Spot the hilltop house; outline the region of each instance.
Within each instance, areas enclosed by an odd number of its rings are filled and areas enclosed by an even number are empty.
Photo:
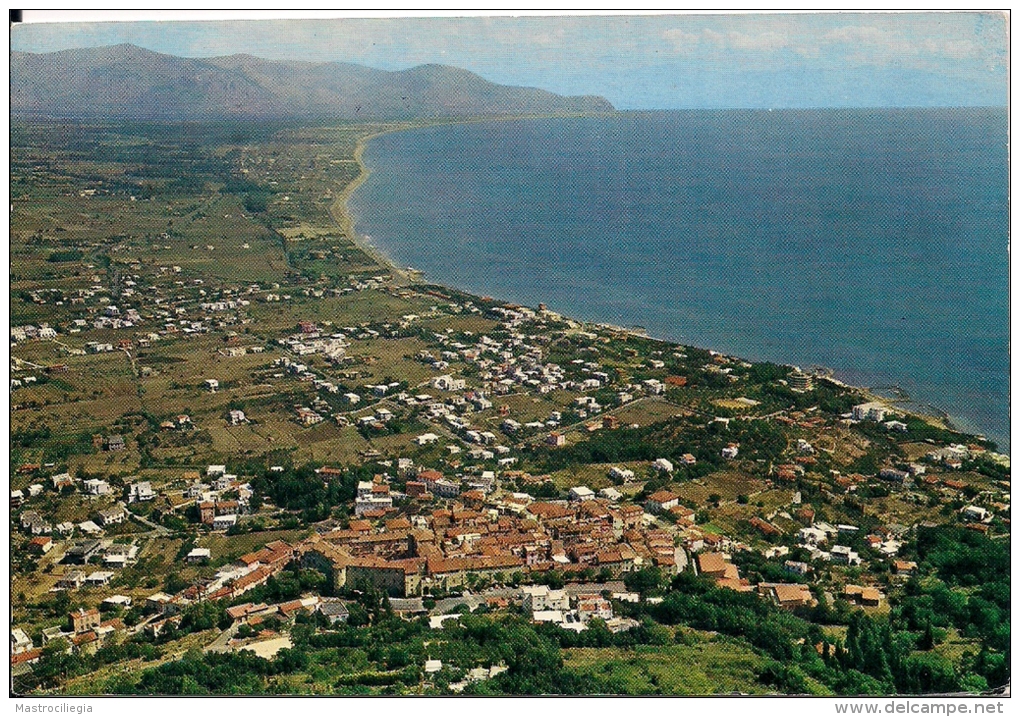
[[[672,462],[664,458],[660,458],[653,461],[652,467],[659,472],[670,473],[674,472],[674,466]]]

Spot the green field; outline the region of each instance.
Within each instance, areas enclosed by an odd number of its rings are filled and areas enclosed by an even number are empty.
[[[592,675],[618,686],[621,694],[704,695],[741,693],[746,694],[766,694],[772,691],[757,680],[757,672],[763,664],[762,658],[740,643],[725,639],[715,639],[703,634],[694,645],[639,646],[632,650],[617,648],[577,648],[564,651],[565,665],[582,673]],[[817,685],[820,694],[827,693],[821,685]]]

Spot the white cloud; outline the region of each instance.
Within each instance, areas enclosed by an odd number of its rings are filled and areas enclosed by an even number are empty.
[[[900,33],[869,26],[847,26],[834,29],[825,34],[822,39],[825,43],[854,45],[858,49],[877,53],[881,55],[908,55],[917,54],[921,48],[921,44],[912,41]]]
[[[900,63],[916,66],[942,61],[1001,60],[1003,53],[996,50],[993,43],[979,42],[977,36],[967,37],[958,26],[942,23],[938,16],[921,24],[909,22],[915,19],[883,14],[869,23],[833,26],[814,22],[802,22],[795,16],[747,16],[712,22],[712,26],[673,28],[660,31],[660,39],[677,54],[690,56],[697,54],[716,58],[731,53],[769,61],[784,54],[810,58],[828,57],[858,64],[882,65]],[[734,20],[740,24],[732,30]]]
[[[669,28],[660,33],[661,39],[665,41],[677,52],[682,53],[693,52],[701,40],[701,33],[691,32],[676,28]]]
[[[758,52],[758,51],[769,52],[790,48],[793,44],[793,40],[785,34],[774,32],[767,32],[756,34],[749,34],[735,31],[731,31],[712,40],[716,42],[735,50]]]

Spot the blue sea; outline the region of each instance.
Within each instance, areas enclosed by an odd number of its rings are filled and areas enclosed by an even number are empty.
[[[869,387],[897,385],[915,400],[945,410],[960,429],[984,434],[1009,450],[1009,341],[1007,113],[1004,108],[980,109],[863,109],[625,113],[606,117],[521,120],[443,126],[384,135],[369,142],[364,158],[372,173],[350,201],[357,229],[396,263],[423,270],[428,280],[509,301],[548,308],[583,319],[644,328],[653,335],[757,360],[833,368],[838,378]]]

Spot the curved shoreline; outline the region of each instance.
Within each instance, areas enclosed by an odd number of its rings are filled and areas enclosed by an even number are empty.
[[[344,187],[328,210],[330,216],[347,238],[360,250],[381,266],[386,268],[406,281],[410,280],[409,274],[398,268],[395,262],[370,244],[365,237],[356,232],[354,219],[347,204],[353,194],[368,178],[371,172],[363,160],[363,154],[369,140],[394,132],[417,128],[415,125],[393,127],[361,137],[356,142],[353,157],[359,168],[359,174]]]
[[[391,258],[368,242],[367,237],[356,232],[353,217],[347,205],[354,192],[368,179],[371,171],[362,158],[369,140],[391,133],[425,128],[487,122],[505,122],[532,119],[545,119],[553,116],[510,116],[453,120],[439,120],[391,127],[359,138],[356,144],[353,156],[359,167],[359,174],[343,189],[329,209],[330,216],[352,243],[379,264],[391,271],[400,284],[426,283],[419,272],[400,268]],[[830,371],[830,375],[820,377],[857,392],[864,401],[881,403],[892,411],[922,420],[936,427],[956,432],[962,435],[988,440],[984,434],[973,434],[962,432],[955,424],[950,413],[928,402],[924,402],[932,409],[932,414],[906,409],[898,405],[900,401],[874,394],[871,388],[847,383],[835,378],[835,372]],[[684,346],[673,339],[655,337],[644,333],[644,337],[676,346]],[[611,327],[604,322],[579,320],[582,324]],[[577,117],[593,115],[564,115],[561,117]],[[996,452],[1002,452],[1001,446],[996,443]]]
[[[385,129],[360,137],[356,142],[353,157],[359,168],[359,174],[349,183],[343,187],[336,199],[329,207],[328,213],[333,221],[353,244],[380,265],[388,269],[405,283],[417,283],[421,277],[415,272],[400,268],[394,260],[368,242],[367,237],[358,233],[355,228],[355,223],[348,204],[353,194],[370,176],[371,170],[364,162],[363,155],[369,141],[391,133],[435,127],[492,122],[505,122],[535,119],[568,118],[607,116],[622,114],[619,110],[613,112],[540,115],[513,115],[497,117],[478,117],[443,119],[399,123]]]

